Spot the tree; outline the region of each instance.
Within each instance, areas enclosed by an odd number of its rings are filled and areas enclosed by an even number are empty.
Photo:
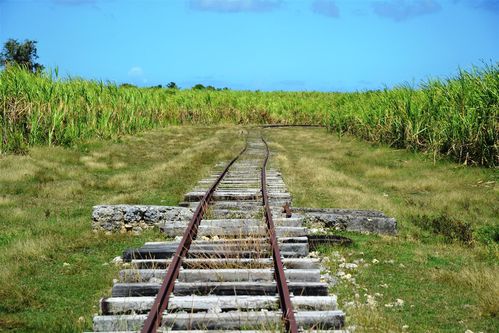
[[[22,43],[21,43],[15,39],[9,39],[4,45],[2,52],[0,54],[0,65],[6,67],[10,65],[16,64],[34,73],[38,73],[43,70],[44,66],[34,61],[38,58],[36,45],[38,41],[28,40],[27,39]]]
[[[166,87],[169,89],[179,89],[179,88],[175,82],[171,82],[169,83],[168,83]]]
[[[197,84],[191,88],[194,90],[204,90],[205,88],[205,86],[201,84]]]
[[[134,85],[129,83],[124,83],[120,85],[120,88],[136,88],[138,87]]]

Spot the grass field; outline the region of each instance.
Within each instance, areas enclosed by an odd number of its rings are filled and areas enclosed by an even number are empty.
[[[297,206],[379,209],[398,219],[400,234],[396,237],[348,234],[355,242],[351,248],[322,248],[333,272],[343,270],[356,280],[340,279],[341,283],[330,291],[338,294],[341,307],[347,311],[349,324],[356,325],[359,332],[462,332],[468,329],[477,332],[494,332],[499,325],[498,310],[498,207],[497,173],[493,169],[469,168],[446,161],[434,162],[429,156],[366,143],[347,135],[340,138],[322,129],[287,128],[262,130],[273,152],[271,163],[280,168]],[[138,236],[94,234],[91,230],[91,206],[104,203],[132,203],[174,205],[181,201],[183,195],[219,161],[230,159],[243,145],[244,127],[210,127],[174,126],[137,135],[122,137],[118,142],[100,141],[85,142],[75,148],[53,147],[34,147],[25,155],[8,155],[0,158],[0,228],[0,282],[0,331],[37,332],[43,331],[76,332],[91,328],[92,315],[96,312],[99,298],[108,295],[118,269],[110,261],[125,249],[160,237],[153,231]],[[446,230],[468,225],[472,238],[461,239],[456,233],[444,233],[438,221],[445,221]],[[358,269],[348,270],[340,267],[342,261],[359,263]],[[396,305],[397,299],[403,300],[403,306]]]
[[[114,84],[76,79],[62,80],[51,74],[38,77],[15,68],[0,72],[0,152],[25,152],[28,147],[44,144],[70,146],[91,138],[109,139],[153,128],[176,124],[307,124],[322,125],[337,133],[347,133],[371,142],[388,144],[393,147],[427,152],[436,158],[442,155],[461,163],[489,166],[499,165],[499,65],[495,63],[468,71],[460,71],[454,78],[424,82],[415,87],[403,86],[385,90],[347,93],[182,90],[151,88],[120,87]]]
[[[91,328],[92,315],[97,312],[98,299],[110,294],[112,279],[117,277],[118,267],[109,262],[129,247],[142,245],[146,241],[160,237],[157,232],[147,232],[139,236],[93,234],[91,227],[91,210],[93,205],[104,203],[132,203],[170,205],[176,205],[201,177],[206,176],[217,161],[226,160],[241,149],[244,143],[239,129],[231,128],[171,127],[167,129],[127,138],[118,143],[102,142],[87,143],[78,150],[59,147],[40,147],[31,149],[28,156],[13,155],[0,158],[0,229],[0,325],[0,331],[9,330],[24,332],[76,332]]]
[[[497,332],[499,321],[499,209],[498,173],[489,169],[469,168],[442,161],[433,165],[430,157],[377,145],[369,145],[350,137],[339,138],[315,129],[273,129],[266,132],[274,152],[273,163],[279,167],[298,207],[333,207],[375,209],[397,218],[399,234],[396,238],[350,233],[341,233],[354,240],[354,245],[346,248],[323,248],[321,252],[329,259],[328,265],[333,273],[341,271],[346,275],[338,277],[340,284],[331,291],[338,294],[341,307],[347,312],[349,324],[357,326],[356,332],[465,332],[468,328],[474,332]],[[359,266],[354,269],[341,268],[343,263],[354,263]],[[346,278],[349,273],[354,280]]]

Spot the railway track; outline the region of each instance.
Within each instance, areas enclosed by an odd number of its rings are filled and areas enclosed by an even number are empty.
[[[139,331],[145,332],[182,331],[289,331],[334,331],[343,328],[345,314],[337,308],[336,296],[328,294],[328,284],[322,281],[318,259],[308,257],[307,229],[302,226],[302,219],[282,208],[292,200],[279,172],[267,168],[269,152],[266,142],[258,136],[249,136],[245,149],[225,167],[219,166],[209,178],[200,181],[194,190],[185,195],[185,205],[197,208],[190,223],[174,222],[164,224],[161,229],[167,236],[174,237],[175,241],[146,243],[142,248],[126,250],[122,257],[129,267],[120,271],[119,279],[113,285],[111,297],[102,299],[100,303],[100,315],[94,317],[94,331]]]

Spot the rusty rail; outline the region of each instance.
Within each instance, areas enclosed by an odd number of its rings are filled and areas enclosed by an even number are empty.
[[[168,306],[169,299],[174,288],[174,284],[179,274],[183,259],[189,250],[192,241],[196,239],[198,227],[205,213],[209,203],[217,186],[237,159],[246,151],[248,145],[247,142],[244,148],[235,158],[230,161],[223,171],[218,177],[205,194],[199,203],[193,216],[188,225],[181,241],[180,242],[169,266],[165,277],[160,288],[146,320],[141,331],[143,333],[155,333],[161,323],[162,315]]]
[[[264,209],[267,226],[272,250],[272,254],[274,266],[274,273],[281,307],[286,331],[289,332],[294,333],[298,332],[298,330],[290,297],[289,289],[287,283],[284,271],[284,267],[282,261],[280,251],[277,240],[276,234],[269,203],[266,182],[266,168],[269,156],[269,149],[267,143],[262,136],[262,141],[264,142],[266,149],[266,153],[261,173],[261,185]]]

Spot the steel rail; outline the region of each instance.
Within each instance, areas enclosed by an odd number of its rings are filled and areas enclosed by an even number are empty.
[[[281,306],[286,332],[297,333],[298,331],[290,296],[289,290],[286,279],[280,251],[277,240],[276,234],[269,203],[266,182],[266,168],[269,157],[269,149],[267,143],[262,136],[262,141],[264,142],[266,149],[266,153],[261,173],[261,185],[263,202],[266,221],[272,250],[272,254],[274,266],[274,273]]]
[[[225,176],[229,169],[234,163],[247,149],[248,143],[246,142],[244,149],[234,158],[228,164],[204,195],[197,207],[188,225],[173,257],[161,286],[142,329],[141,333],[156,333],[157,330],[161,323],[163,313],[167,309],[170,296],[173,291],[175,282],[179,274],[183,258],[187,255],[192,241],[196,239],[198,227],[204,215],[215,190],[218,185]]]

